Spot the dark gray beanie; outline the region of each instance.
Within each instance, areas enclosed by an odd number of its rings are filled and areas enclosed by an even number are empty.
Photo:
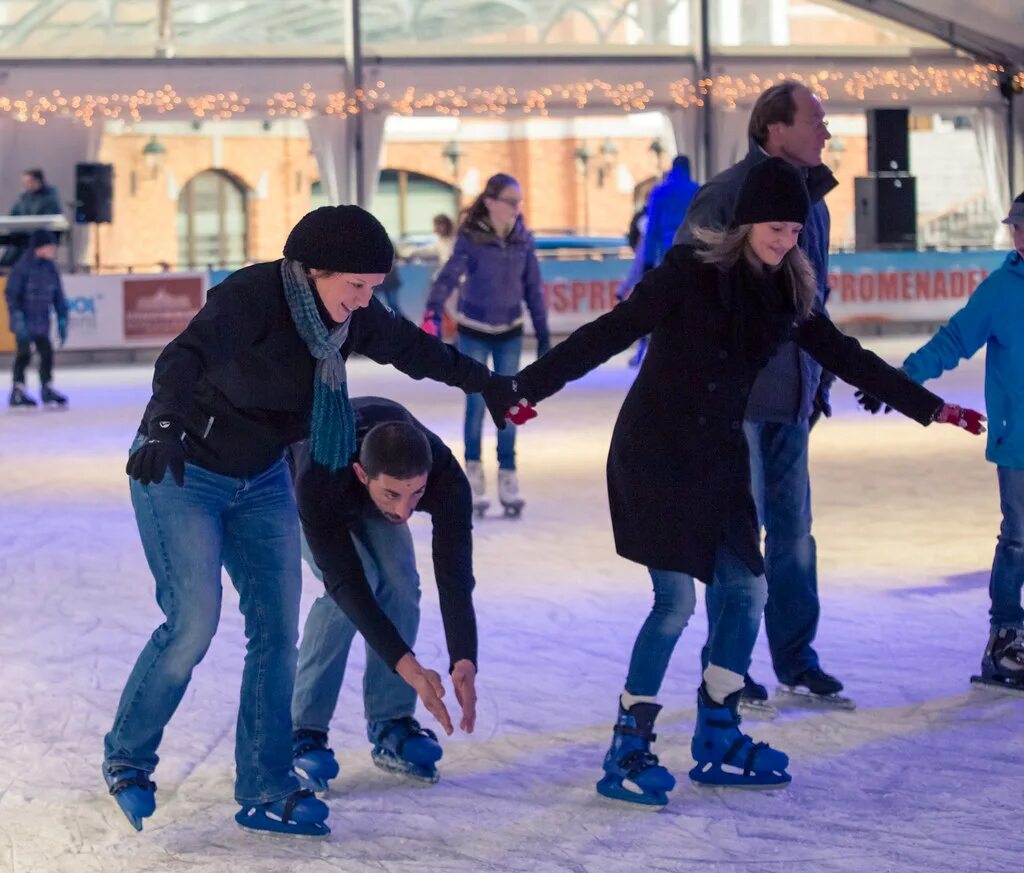
[[[741,186],[732,223],[733,227],[756,223],[786,221],[805,224],[810,208],[810,200],[803,174],[798,168],[779,157],[770,157],[751,168]]]
[[[300,262],[308,268],[351,273],[390,273],[394,258],[393,245],[383,225],[369,212],[356,205],[323,206],[307,214],[297,223],[288,236],[283,253],[286,258]]]

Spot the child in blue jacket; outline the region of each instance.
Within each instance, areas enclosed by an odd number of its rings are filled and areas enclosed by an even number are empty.
[[[52,388],[53,350],[51,339],[51,310],[56,311],[58,331],[61,347],[66,342],[68,309],[59,272],[54,260],[57,249],[57,238],[48,230],[34,230],[30,236],[28,248],[11,270],[5,291],[9,314],[9,325],[16,338],[16,354],[14,362],[13,383],[9,404],[11,408],[35,408],[39,403],[25,391],[25,373],[31,358],[33,345],[38,353],[43,402],[46,406],[65,407],[68,399]]]
[[[1005,223],[1012,227],[1014,249],[1000,267],[984,280],[966,304],[927,343],[907,358],[902,368],[918,384],[956,367],[961,359],[971,358],[982,345],[987,344],[985,396],[989,426],[986,458],[997,466],[1002,519],[989,583],[991,633],[982,659],[982,683],[1024,689],[1024,610],[1020,601],[1024,579],[1024,192],[1014,200]]]

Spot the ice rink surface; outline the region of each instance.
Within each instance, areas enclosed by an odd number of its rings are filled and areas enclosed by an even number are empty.
[[[254,837],[233,823],[233,739],[244,641],[236,594],[227,579],[220,631],[165,735],[158,772],[158,809],[141,834],[132,831],[99,776],[102,744],[128,671],[160,617],[131,512],[123,461],[148,395],[151,366],[101,367],[59,371],[57,385],[71,397],[70,412],[0,415],[0,870],[21,873],[152,871],[275,873],[366,871],[637,873],[690,870],[879,873],[883,871],[1020,871],[1024,865],[1021,788],[1024,777],[1024,700],[970,688],[987,635],[987,580],[999,518],[995,468],[983,460],[984,441],[946,426],[920,427],[895,415],[872,417],[856,409],[848,386],[835,390],[836,414],[812,434],[812,481],[823,612],[818,641],[823,667],[839,676],[860,706],[853,714],[787,709],[774,723],[745,723],[752,735],[790,753],[793,784],[769,793],[699,789],[686,778],[705,623],[701,609],[679,644],[662,695],[656,752],[680,780],[667,808],[653,812],[603,800],[594,792],[633,638],[650,604],[646,571],[613,554],[605,493],[604,462],[612,424],[633,375],[622,355],[540,407],[541,417],[519,432],[520,477],[528,505],[520,521],[487,518],[476,525],[477,610],[481,621],[478,732],[446,740],[441,782],[429,788],[410,784],[372,767],[358,692],[362,651],[355,653],[330,736],[343,770],[329,799],[333,834],[324,842]],[[366,361],[350,363],[350,391],[399,399],[461,453],[462,396],[453,389],[412,380]],[[413,524],[425,593],[418,656],[441,671],[447,663],[429,555],[429,521]],[[982,355],[930,386],[948,399],[981,408]],[[919,337],[870,344],[896,364],[924,338]],[[762,633],[751,672],[764,683],[773,678]],[[306,570],[302,614],[318,593],[316,579]],[[492,432],[485,444],[491,486],[495,475]]]

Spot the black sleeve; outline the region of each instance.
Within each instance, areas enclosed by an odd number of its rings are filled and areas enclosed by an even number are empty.
[[[268,310],[274,311],[264,298],[266,291],[248,287],[241,283],[227,281],[218,288],[212,289],[207,301],[181,334],[169,343],[160,354],[155,364],[150,420],[172,416],[184,421],[197,382],[203,373],[229,361],[241,350],[256,340],[268,322]]]
[[[314,466],[305,471],[298,472],[296,478],[296,493],[302,529],[317,565],[323,574],[326,591],[353,623],[376,653],[393,669],[399,660],[411,650],[379,605],[371,589],[346,521],[346,489],[338,486],[343,477]]]
[[[798,344],[824,367],[848,383],[873,395],[908,417],[927,427],[944,403],[941,398],[913,382],[900,370],[889,365],[875,354],[862,348],[858,341],[841,333],[824,314],[818,312],[798,326],[795,338]]]
[[[478,650],[477,626],[472,594],[475,586],[472,559],[472,496],[468,480],[452,453],[437,437],[430,440],[434,461],[427,488],[418,508],[431,514],[433,526],[433,564],[450,661],[449,672],[457,661],[468,658],[476,667]]]
[[[462,354],[436,337],[431,336],[408,320],[395,314],[374,298],[368,307],[353,314],[348,344],[350,350],[364,355],[381,364],[390,364],[416,380],[427,378],[460,388],[468,394],[481,392],[487,383],[490,375],[489,370],[482,364]]]
[[[669,253],[662,265],[646,273],[628,298],[607,313],[579,328],[537,361],[523,369],[519,374],[520,388],[531,402],[536,403],[560,391],[566,383],[581,377],[650,332],[665,318],[680,295],[692,272],[687,265],[689,250],[675,246]]]

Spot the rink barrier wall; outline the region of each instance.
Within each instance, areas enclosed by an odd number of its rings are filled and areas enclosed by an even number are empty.
[[[853,328],[872,325],[935,324],[944,322],[961,307],[987,275],[1003,263],[1005,251],[975,250],[956,252],[894,252],[838,253],[831,256],[829,311],[835,323]],[[201,306],[207,291],[232,271],[117,275],[70,275],[63,277],[70,310],[68,351],[159,349],[178,333]],[[552,334],[564,335],[614,307],[617,288],[631,266],[630,260],[613,258],[586,260],[541,260],[541,272]],[[419,323],[437,264],[404,263],[399,266],[399,304],[404,315]],[[15,348],[5,305],[0,310],[0,352],[11,352]],[[532,333],[532,326],[526,318],[526,333]]]

